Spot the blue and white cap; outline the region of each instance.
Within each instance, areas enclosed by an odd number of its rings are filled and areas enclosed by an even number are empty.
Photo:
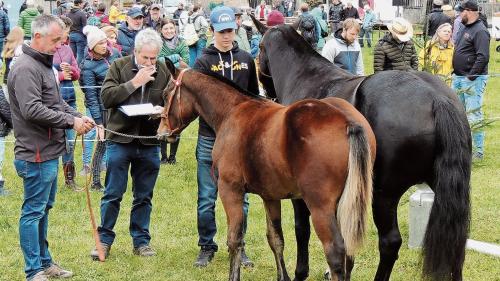
[[[211,24],[216,32],[219,32],[223,30],[230,29],[237,29],[237,25],[235,19],[235,15],[234,10],[226,6],[218,6],[211,11],[210,18]]]

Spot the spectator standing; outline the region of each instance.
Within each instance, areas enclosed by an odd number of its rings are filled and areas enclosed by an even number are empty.
[[[108,160],[104,193],[101,199],[101,223],[98,229],[101,242],[107,258],[116,235],[113,230],[119,214],[120,204],[127,187],[129,169],[132,180],[133,201],[130,217],[130,232],[133,242],[133,254],[141,256],[154,256],[155,252],[150,245],[151,236],[149,230],[153,192],[160,166],[159,151],[159,143],[157,139],[137,139],[106,132]],[[165,64],[156,60],[163,44],[157,32],[151,29],[144,29],[137,34],[133,54],[114,61],[111,65],[102,86],[101,97],[108,114],[107,121],[107,128],[123,134],[147,136],[155,136],[159,125],[159,119],[153,120],[147,116],[127,116],[118,109],[123,105],[150,103],[156,106],[163,106],[163,90],[167,87],[170,77],[170,73]],[[91,252],[91,256],[94,260],[98,260],[98,251],[94,248]]]
[[[57,70],[60,87],[60,93],[64,101],[75,110],[77,110],[76,97],[73,81],[77,81],[80,77],[80,71],[78,64],[68,43],[68,35],[72,26],[72,22],[70,18],[62,16],[61,18],[65,26],[61,40],[62,44],[57,49],[53,56],[53,67]],[[74,146],[75,148],[75,132],[72,128],[65,131],[68,144],[67,145],[67,151],[62,156],[63,168],[66,186],[74,190],[77,190],[75,179]]]
[[[360,19],[358,11],[355,7],[353,7],[352,1],[347,1],[346,4],[346,6],[343,12],[343,19],[341,20],[344,20],[348,18]]]
[[[5,180],[3,176],[3,164],[5,152],[5,139],[13,128],[11,114],[9,104],[2,87],[0,89],[0,197],[9,195],[9,192],[5,188]]]
[[[181,14],[184,10],[184,5],[183,3],[179,3],[178,6],[178,8],[174,11],[173,18],[175,20],[179,20]]]
[[[248,39],[247,33],[244,27],[242,27],[242,16],[243,12],[238,8],[234,8],[235,16],[237,27],[235,31],[235,41],[237,42],[240,49],[245,51],[249,53],[251,52],[250,43]]]
[[[302,3],[300,8],[301,14],[292,25],[292,27],[300,32],[301,36],[315,49],[316,49],[318,45],[318,41],[321,36],[321,27],[319,23],[313,15],[309,11],[309,5],[306,3]]]
[[[255,17],[260,20],[267,20],[267,18],[271,10],[267,7],[266,2],[267,1],[263,0],[259,3],[261,4],[257,6],[255,10]]]
[[[120,57],[119,51],[115,48],[109,46],[106,33],[102,30],[93,26],[86,26],[83,31],[86,35],[88,52],[85,57],[82,63],[81,70],[80,84],[85,95],[86,115],[95,120],[96,124],[105,126],[106,114],[100,95],[100,90],[111,63]],[[85,135],[85,147],[83,155],[84,172],[92,174],[92,180],[91,189],[103,192],[104,188],[100,180],[100,171],[107,167],[106,160],[106,146],[104,138],[104,129],[97,127]],[[97,142],[92,162],[92,155],[93,143],[97,136]]]
[[[102,27],[101,28],[105,33],[108,39],[108,45],[113,48],[117,49],[120,53],[120,57],[122,49],[121,46],[117,43],[117,39],[118,33],[117,29],[113,26],[109,25],[106,25]]]
[[[432,9],[430,14],[429,14],[427,26],[428,30],[427,36],[428,35],[429,37],[433,37],[438,27],[443,24],[446,23],[452,24],[452,19],[443,13],[443,11],[440,7],[444,4],[442,0],[434,0],[432,5]]]
[[[138,7],[134,7],[129,9],[127,13],[127,17],[126,22],[119,27],[118,32],[117,42],[122,48],[122,56],[127,56],[133,53],[134,41],[136,36],[139,31],[143,29],[144,16],[142,10]]]
[[[453,64],[454,74],[452,80],[452,88],[457,91],[458,95],[464,106],[470,123],[475,123],[483,120],[482,103],[483,105],[483,97],[488,77],[489,48],[490,36],[487,29],[479,18],[479,9],[476,1],[470,0],[466,0],[460,4],[459,9],[464,27],[459,31],[455,45],[455,50],[453,56]],[[473,132],[474,156],[477,159],[482,159],[484,155],[484,131]]]
[[[177,68],[181,67],[183,63],[186,67],[189,63],[189,50],[184,40],[179,37],[176,32],[175,22],[170,19],[164,19],[162,22],[161,33],[163,41],[163,45],[159,55],[159,59],[169,59],[174,65]],[[180,142],[180,138],[178,135],[174,143],[170,143],[170,153],[167,157],[167,153],[168,141],[161,141],[161,164],[176,164],[176,154]]]
[[[194,69],[214,72],[234,82],[243,89],[255,94],[259,93],[255,63],[251,56],[233,43],[237,26],[233,10],[225,6],[220,6],[213,9],[210,16],[211,28],[214,35],[214,43],[204,50],[202,56],[196,61]],[[193,266],[205,267],[213,258],[219,247],[214,239],[217,230],[215,220],[215,205],[217,198],[217,187],[212,176],[212,151],[216,136],[214,132],[203,119],[199,118],[200,122],[196,152],[197,166],[198,194],[197,219],[199,239],[198,244],[201,248],[198,256]],[[243,235],[246,231],[248,208],[248,197],[246,193],[244,200],[243,209],[244,220]],[[241,261],[244,266],[253,266],[253,262],[247,256],[244,247],[241,253]]]
[[[330,4],[329,13],[329,19],[331,23],[331,33],[335,34],[335,33],[338,29],[342,28],[342,26],[341,22],[343,21],[344,15],[344,6],[340,0],[333,0],[331,6]]]
[[[6,12],[2,9],[0,9],[0,53],[2,52],[5,39],[8,35],[10,31],[10,25],[8,16]]]
[[[355,75],[364,75],[364,69],[361,49],[357,39],[358,34],[360,30],[360,25],[354,18],[348,18],[343,23],[343,28],[335,33],[333,39],[328,41],[322,51],[322,56],[339,67]]]
[[[280,0],[276,1],[275,0],[273,10],[277,10],[278,11],[284,15],[285,15],[285,9],[284,2]]]
[[[455,10],[456,15],[453,25],[452,42],[455,43],[456,41],[459,30],[463,27],[462,20],[459,9],[460,4],[457,4],[454,10]]]
[[[145,18],[145,27],[149,27],[158,32],[160,32],[161,28],[161,20],[162,22],[161,13],[161,5],[159,4],[152,4],[150,10],[149,9],[150,13],[149,16]]]
[[[322,19],[322,14],[323,12],[319,6],[315,6],[310,13],[318,24],[319,26],[319,31],[317,45],[316,49],[317,48],[318,52],[322,52],[321,51],[324,46],[326,42],[325,38],[323,37],[327,37],[328,33],[328,25],[326,21]]]
[[[427,42],[426,48],[422,49],[419,54],[419,61],[421,69],[430,73],[439,75],[444,78],[448,77],[452,74],[453,70],[452,62],[454,49],[454,45],[451,41],[452,27],[450,23],[445,23],[438,27],[435,34],[431,40]],[[448,83],[450,87],[452,83]]]
[[[48,213],[54,204],[57,188],[58,160],[65,150],[65,137],[64,129],[74,128],[80,135],[89,131],[95,124],[90,118],[84,117],[63,101],[60,96],[58,83],[52,67],[52,56],[60,45],[63,35],[64,23],[56,17],[51,15],[42,15],[33,21],[32,38],[30,45],[25,44],[22,46],[24,54],[19,57],[8,78],[8,84],[13,125],[16,142],[14,150],[15,158],[14,163],[17,173],[23,180],[24,196],[19,224],[20,245],[24,256],[26,280],[46,281],[50,278],[58,277],[63,278],[71,277],[73,273],[64,269],[53,261],[48,246],[47,238],[48,234]]]
[[[11,63],[16,55],[16,50],[19,51],[20,47],[23,43],[24,32],[21,27],[15,26],[10,32],[7,36],[5,40],[4,47],[1,53],[2,63],[2,71],[3,75],[2,88],[7,99],[8,97],[8,91],[6,86],[7,82],[8,75],[11,67]]]
[[[207,42],[207,38],[206,34],[208,30],[208,23],[205,17],[202,9],[200,4],[195,4],[193,7],[193,12],[189,19],[189,23],[193,23],[194,27],[199,39],[194,45],[189,46],[190,57],[189,59],[190,67],[192,67],[197,58],[201,56],[202,51],[205,47]]]
[[[83,32],[83,27],[87,25],[87,16],[82,10],[83,4],[83,0],[74,0],[74,5],[71,9],[67,16],[67,17],[71,19],[72,23],[69,36],[70,44],[71,48],[79,66],[85,55],[86,38]]]
[[[22,28],[24,31],[24,39],[29,40],[31,39],[31,24],[34,19],[41,14],[38,11],[35,7],[34,0],[28,0],[24,3],[26,3],[26,8],[20,12],[20,14],[18,22],[18,26]]]
[[[112,0],[111,3],[111,5],[109,11],[109,21],[111,24],[112,25],[116,26],[121,20],[123,15],[119,8],[119,0]]]
[[[388,26],[389,32],[385,34],[383,38],[380,39],[374,51],[374,71],[376,72],[386,70],[418,70],[418,58],[414,44],[411,40],[413,36],[413,29],[411,24],[406,20],[402,18],[395,18]]]
[[[369,5],[364,5],[365,14],[361,28],[359,40],[360,47],[364,47],[363,40],[364,37],[366,37],[367,45],[370,49],[371,47],[371,43],[373,26],[375,25],[376,21],[376,16],[371,9]]]
[[[325,12],[324,5],[321,5],[319,6],[321,10],[321,19],[325,21],[327,21],[327,13]]]
[[[110,24],[108,15],[105,14],[106,6],[104,3],[99,3],[96,10],[95,14],[87,19],[87,25],[91,25],[95,26],[100,27],[104,24],[110,25],[108,24]]]
[[[292,17],[294,12],[295,1],[293,0],[285,0],[285,8],[286,12],[285,16],[288,17]]]

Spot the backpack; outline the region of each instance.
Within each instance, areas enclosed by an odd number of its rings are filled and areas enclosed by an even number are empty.
[[[185,40],[187,45],[190,46],[196,44],[199,39],[199,37],[195,29],[194,23],[195,21],[199,16],[198,14],[194,19],[191,20],[191,18],[188,19],[188,23],[184,26],[183,35],[184,40]]]
[[[304,14],[300,16],[300,21],[298,26],[298,30],[299,30],[302,36],[311,46],[316,47],[319,38],[318,38],[316,30],[316,21],[313,15],[309,14]]]

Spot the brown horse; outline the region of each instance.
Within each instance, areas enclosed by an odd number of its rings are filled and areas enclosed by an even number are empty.
[[[175,81],[171,80],[165,92],[167,102],[157,134],[169,136],[179,133],[199,115],[215,130],[217,136],[212,153],[219,194],[227,216],[228,232],[227,242],[230,258],[229,280],[240,280],[240,252],[242,245],[243,199],[246,192],[257,194],[263,199],[267,217],[267,239],[276,259],[278,280],[289,280],[283,257],[284,240],[281,225],[281,199],[292,198],[303,198],[311,212],[312,220],[317,234],[322,243],[329,267],[337,280],[345,280],[345,256],[353,256],[360,245],[365,231],[366,212],[370,205],[372,190],[372,171],[376,145],[374,135],[366,120],[352,105],[338,98],[330,98],[324,101],[306,100],[285,106],[245,93],[230,81],[215,74],[188,70],[177,71],[170,65]]]

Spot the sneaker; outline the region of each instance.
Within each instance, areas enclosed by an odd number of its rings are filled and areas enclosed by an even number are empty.
[[[32,277],[26,280],[29,281],[49,281],[48,277],[47,276],[44,271],[41,271],[39,272]]]
[[[50,278],[69,278],[73,276],[73,272],[63,269],[62,267],[55,263],[52,263],[49,267],[44,270],[45,275]]]
[[[241,252],[241,265],[244,267],[254,267],[254,263],[250,260],[246,254],[244,247]]]
[[[144,257],[156,256],[156,252],[148,245],[144,245],[133,249],[133,253],[136,255]]]
[[[202,247],[196,260],[194,263],[194,266],[197,267],[205,267],[210,263],[213,258],[215,254],[215,250],[212,248]]]
[[[169,159],[166,157],[162,157],[160,161],[160,164],[164,165],[162,164],[168,164],[169,163]]]
[[[103,192],[105,188],[100,182],[95,182],[97,183],[92,183],[91,188],[92,191],[101,192]]]
[[[111,245],[105,244],[106,243],[101,243],[102,249],[103,247],[105,259],[109,256],[109,252],[110,252]],[[90,254],[93,260],[99,261],[99,255],[97,249],[97,247],[95,247],[91,252]]]
[[[91,174],[91,169],[89,165],[85,164],[84,164],[81,171],[80,170],[80,175],[82,176],[86,176],[90,174]]]

